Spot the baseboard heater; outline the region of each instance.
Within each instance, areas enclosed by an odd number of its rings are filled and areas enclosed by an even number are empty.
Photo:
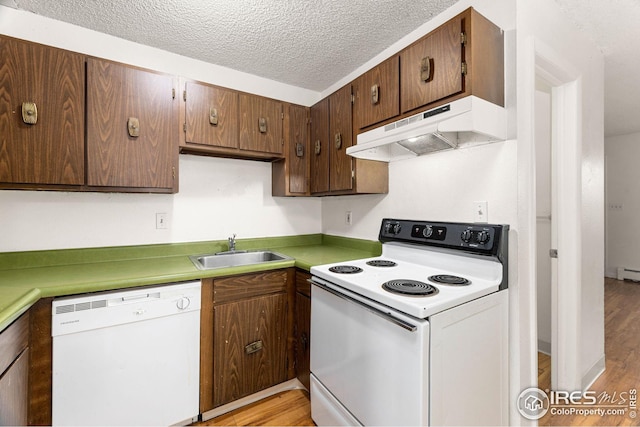
[[[622,267],[618,267],[617,270],[617,279],[620,280],[629,280],[636,281],[640,282],[640,270],[626,268]]]

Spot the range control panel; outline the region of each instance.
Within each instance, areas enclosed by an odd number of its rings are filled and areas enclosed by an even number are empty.
[[[509,225],[478,224],[474,223],[452,223],[391,219],[387,218],[382,221],[379,238],[382,243],[396,241],[422,245],[443,247],[479,253],[497,255],[498,247],[503,236],[508,231]]]

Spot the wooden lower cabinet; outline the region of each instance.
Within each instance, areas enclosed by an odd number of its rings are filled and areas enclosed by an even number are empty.
[[[286,294],[282,293],[219,305],[214,308],[214,406],[219,406],[285,381],[287,372],[286,367]]]
[[[0,426],[17,425],[28,425],[28,391],[29,369],[29,317],[28,312],[19,318],[0,334]]]
[[[203,279],[202,284],[201,326],[200,409],[202,413],[283,382],[294,377],[293,356],[293,303],[294,269],[283,269],[214,279]]]
[[[295,339],[295,359],[296,375],[299,381],[308,389],[310,388],[310,340],[311,304],[310,283],[307,281],[312,277],[308,272],[298,270],[296,273],[296,295],[295,316],[296,316],[294,337]]]

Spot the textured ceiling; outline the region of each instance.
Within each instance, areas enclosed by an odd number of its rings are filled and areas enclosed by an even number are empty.
[[[10,0],[17,8],[186,56],[308,89],[322,91],[458,0],[190,0]]]
[[[601,50],[605,57],[605,135],[609,136],[640,132],[640,120],[636,115],[640,113],[640,84],[635,73],[640,67],[640,24],[640,1],[634,0],[555,0],[566,14]]]
[[[307,89],[321,91],[342,78],[395,42],[458,0],[135,0],[0,0],[3,4],[147,45]],[[640,39],[640,0],[555,0],[571,19],[605,54],[605,135],[616,135],[640,131],[640,120],[634,116],[640,111],[640,88],[634,71],[640,69],[640,57],[637,44]]]

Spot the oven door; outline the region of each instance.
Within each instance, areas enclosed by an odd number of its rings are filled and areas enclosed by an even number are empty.
[[[319,425],[351,424],[354,420],[363,425],[428,425],[429,343],[429,322],[411,317],[315,277],[312,282],[311,337],[311,365],[312,381],[311,400],[313,420]]]

